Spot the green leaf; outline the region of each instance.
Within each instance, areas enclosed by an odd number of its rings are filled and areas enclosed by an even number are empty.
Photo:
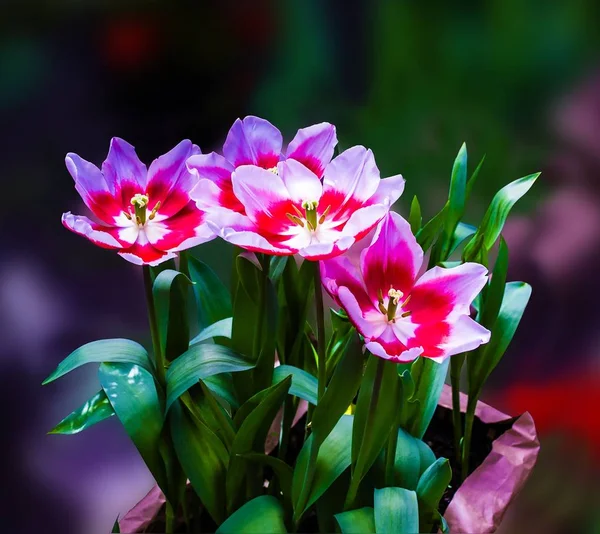
[[[318,453],[314,466],[314,475],[307,493],[306,504],[302,505],[299,501],[305,483],[305,474],[309,468],[309,464],[313,443],[314,436],[312,433],[304,444],[297,459],[292,482],[292,498],[295,505],[295,517],[299,518],[331,485],[351,464],[351,453],[348,445],[352,437],[352,428],[354,417],[349,415],[344,415],[339,420],[331,432],[318,449]]]
[[[444,458],[439,458],[421,476],[416,490],[419,503],[420,521],[421,529],[429,533],[432,527],[437,520],[439,503],[451,480],[452,476],[450,465],[448,460]]]
[[[401,419],[401,426],[418,439],[422,439],[432,419],[444,385],[450,359],[439,364],[428,358],[420,357],[412,363],[410,369],[411,381],[414,385],[414,391],[408,402],[403,408]]]
[[[209,344],[199,344],[192,347],[173,362],[167,372],[167,397],[165,410],[167,411],[177,398],[200,380],[223,373],[244,371],[252,368],[254,364],[230,349],[221,345]],[[210,381],[207,385],[211,387]]]
[[[288,377],[281,382],[260,393],[260,402],[243,420],[235,437],[231,450],[229,464],[226,479],[227,511],[232,512],[243,498],[241,489],[245,479],[247,481],[246,492],[251,491],[250,485],[253,481],[249,479],[248,469],[244,470],[243,460],[238,456],[250,452],[263,452],[266,438],[270,427],[290,388],[292,379]],[[256,481],[258,486],[254,488],[258,493],[262,488],[263,480],[259,477]],[[257,401],[252,398],[247,402],[252,405]]]
[[[311,428],[316,444],[322,443],[336,425],[340,418],[347,410],[355,397],[362,380],[364,358],[358,334],[354,331],[349,334],[344,353],[341,360],[335,370],[324,394],[314,411],[311,421]]]
[[[340,527],[342,534],[371,534],[376,532],[375,526],[374,509],[370,507],[366,507],[341,513],[334,515]]]
[[[292,383],[289,392],[290,395],[294,395],[314,405],[317,405],[318,382],[317,378],[305,371],[296,367],[286,365],[282,365],[274,368],[273,379],[273,384],[279,383],[288,376],[292,375]]]
[[[352,447],[353,477],[360,481],[370,468],[382,449],[387,439],[397,417],[397,401],[399,397],[399,377],[394,363],[386,361],[370,354],[357,401],[352,439]]]
[[[381,488],[374,491],[374,511],[375,531],[379,534],[393,534],[404,533],[408,534],[420,532],[417,494],[413,491],[402,488],[394,487]]]
[[[447,203],[437,214],[420,229],[416,235],[417,241],[424,251],[425,253],[431,247],[443,225],[448,207]]]
[[[236,267],[238,276],[238,280],[248,295],[255,304],[258,303],[259,289],[259,276],[262,276],[259,267],[248,257],[247,253],[240,253],[236,259]]]
[[[466,144],[463,143],[453,165],[449,192],[448,205],[448,211],[446,216],[444,232],[446,242],[450,243],[456,227],[463,215],[465,207],[467,175],[467,151]]]
[[[523,196],[527,193],[541,173],[535,173],[519,179],[503,187],[494,197],[484,216],[483,220],[478,230],[463,252],[463,258],[467,261],[473,261],[477,259],[481,250],[485,252],[489,251],[493,246],[501,233],[507,218],[514,204]]]
[[[164,270],[155,279],[152,290],[155,303],[161,351],[168,361],[173,360],[186,351],[189,345],[189,325],[187,313],[187,289],[191,281],[182,273],[172,270]]]
[[[70,435],[78,433],[92,426],[97,423],[109,418],[115,414],[115,413],[105,393],[103,389],[66,417],[53,429],[48,434],[65,434]]]
[[[476,227],[462,222],[459,222],[455,230],[448,252],[449,257],[465,240],[474,235],[477,229]],[[462,262],[458,262],[459,265]]]
[[[205,328],[221,320],[232,316],[232,309],[231,298],[229,292],[220,279],[208,266],[190,255],[188,265],[191,279],[194,283],[193,288],[197,303],[200,328]]]
[[[285,508],[291,511],[292,509],[292,492],[292,483],[293,471],[291,467],[279,458],[261,453],[250,452],[250,453],[241,454],[240,457],[247,461],[263,464],[271,468],[277,477],[279,484],[279,488],[283,496]]]
[[[410,211],[408,221],[409,221],[412,233],[415,234],[421,229],[422,221],[421,207],[416,195],[415,195],[411,203]]]
[[[128,363],[102,363],[99,368],[99,381],[117,416],[162,490],[168,495],[168,490],[164,466],[159,451],[163,421],[163,413],[153,376],[142,367]]]
[[[146,350],[139,344],[133,341],[125,339],[110,339],[91,342],[80,347],[73,352],[59,364],[53,373],[43,381],[43,385],[47,384],[63,376],[73,370],[85,364],[90,363],[116,362],[136,364],[151,372],[153,371]]]
[[[205,328],[194,338],[190,342],[190,346],[207,340],[211,338],[218,337],[231,338],[233,318],[229,317],[221,320]]]
[[[287,532],[284,521],[284,513],[280,503],[275,497],[264,495],[256,498],[246,503],[228,518],[216,531],[217,534],[279,534]]]
[[[416,490],[419,500],[426,504],[432,511],[437,509],[439,503],[452,477],[452,473],[448,459],[444,458],[439,458],[427,468],[420,478]]]
[[[111,532],[111,534],[113,533],[120,534],[120,527],[118,519],[118,516],[114,523]]]
[[[498,316],[504,295],[508,265],[508,248],[504,239],[500,236],[500,243],[497,257],[491,279],[488,285],[484,288],[483,295],[483,301],[484,303],[477,321],[488,329],[492,328]]]
[[[522,282],[509,282],[506,286],[499,314],[493,327],[491,338],[488,344],[484,345],[468,355],[467,362],[469,389],[469,396],[474,398],[478,397],[485,382],[506,351],[515,333],[531,295],[531,286]]]
[[[217,524],[221,523],[225,517],[224,499],[225,495],[225,478],[229,455],[223,443],[209,427],[197,419],[191,420],[190,416],[185,413],[179,403],[175,403],[170,413],[171,434],[177,457],[202,503]]]
[[[435,456],[427,444],[400,428],[398,431],[398,438],[395,456],[395,485],[401,487],[412,490],[416,490],[420,476],[435,460]]]
[[[238,409],[239,407],[239,403],[236,397],[231,373],[222,373],[204,378],[204,382],[209,389],[216,395],[228,403],[231,408]]]
[[[287,263],[289,256],[272,256],[270,260],[269,277],[275,283],[282,275]]]

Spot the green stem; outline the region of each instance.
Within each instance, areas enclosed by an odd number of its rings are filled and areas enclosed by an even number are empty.
[[[144,283],[150,329],[154,355],[154,360],[156,371],[157,379],[160,385],[164,386],[166,382],[166,375],[164,357],[162,353],[159,333],[154,299],[153,294],[153,283],[149,265],[143,265],[143,271]]]
[[[179,271],[189,278],[190,278],[189,269],[189,258],[188,254],[190,254],[186,251],[181,251],[179,254]]]
[[[454,443],[455,455],[457,464],[460,464],[461,458],[461,449],[462,427],[460,400],[460,378],[465,356],[463,355],[455,355],[450,360],[450,370],[452,390],[452,414]]]
[[[385,485],[387,487],[395,487],[395,461],[398,439],[398,431],[396,425],[391,430],[386,449]]]
[[[472,432],[477,402],[477,396],[469,396],[469,400],[465,417],[465,430],[463,442],[462,453],[461,476],[463,481],[467,478],[469,471],[470,449],[472,436]]]
[[[373,420],[376,416],[376,409],[382,382],[385,365],[385,360],[376,356],[370,355],[369,358],[376,358],[376,368],[372,391],[369,400],[369,405],[360,447],[356,456],[360,461],[360,449],[362,449],[365,440],[371,433],[371,428],[373,424]],[[358,491],[362,476],[357,476],[357,466],[353,466],[349,488],[344,505],[344,511],[350,510],[354,504]]]
[[[325,335],[324,310],[323,301],[323,294],[321,285],[320,266],[317,260],[314,266],[314,283],[316,310],[317,328],[318,341],[317,345],[318,363],[318,399],[320,400],[325,393],[327,378],[326,358]]]
[[[166,517],[165,521],[166,525],[165,527],[166,531],[166,534],[170,534],[174,533],[175,521],[175,517],[173,508],[167,499],[166,504]]]

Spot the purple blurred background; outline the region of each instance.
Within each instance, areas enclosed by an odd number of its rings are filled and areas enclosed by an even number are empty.
[[[82,212],[82,205],[63,163],[68,150],[99,164],[105,158],[112,135],[128,139],[147,163],[187,136],[207,151],[218,148],[235,117],[258,114],[277,124],[289,140],[297,128],[325,120],[337,124],[341,148],[360,143],[373,149],[383,176],[402,172],[408,184],[397,209],[405,215],[413,194],[419,195],[426,217],[434,214],[444,201],[452,162],[461,142],[467,141],[472,168],[485,152],[486,160],[466,221],[477,225],[493,193],[508,181],[541,169],[543,174],[531,194],[518,205],[505,230],[511,253],[510,279],[524,279],[534,286],[534,296],[515,341],[493,377],[484,398],[511,413],[531,410],[542,433],[542,454],[535,475],[512,510],[504,531],[562,532],[598,526],[600,438],[600,341],[597,273],[600,266],[600,38],[597,28],[600,6],[591,0],[550,4],[540,1],[500,0],[472,3],[316,0],[167,2],[4,1],[0,10],[0,175],[4,188],[0,224],[5,251],[0,257],[0,401],[5,413],[0,521],[3,531],[103,533],[146,492],[153,482],[115,418],[75,436],[46,436],[46,432],[98,389],[95,366],[87,366],[42,389],[41,381],[73,348],[95,339],[121,336],[148,342],[140,269],[62,229],[59,216],[65,211]],[[226,278],[228,267],[223,243],[210,243],[195,252]]]

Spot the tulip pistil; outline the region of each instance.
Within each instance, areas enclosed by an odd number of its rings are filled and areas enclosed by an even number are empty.
[[[148,216],[147,215],[147,209],[149,201],[148,195],[137,193],[131,198],[130,202],[134,207],[135,212],[134,214],[136,223],[141,227],[145,224],[147,219],[152,221],[155,217],[157,212],[161,205],[160,201],[156,203],[156,204]],[[125,215],[128,219],[133,220],[132,214],[125,212]]]
[[[305,211],[305,218],[308,226],[310,230],[315,231],[317,227],[318,223],[317,218],[317,213],[318,201],[308,201],[306,200],[301,203],[302,207]]]

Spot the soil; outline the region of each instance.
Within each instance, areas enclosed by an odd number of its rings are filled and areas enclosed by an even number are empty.
[[[440,502],[440,512],[442,516],[461,483],[460,466],[456,463],[453,439],[452,410],[438,406],[431,423],[423,439],[430,446],[437,458],[444,457],[450,460],[453,476],[450,484]],[[478,467],[492,450],[492,442],[513,426],[514,418],[503,423],[484,424],[476,417],[473,427],[470,460],[470,468],[471,472]],[[290,438],[286,460],[292,466],[304,442],[304,429],[306,416],[304,416],[293,429]],[[217,527],[208,514],[201,514],[201,518],[192,518],[192,532],[200,532],[194,525],[194,520],[201,519],[202,527],[202,532],[214,532]],[[164,505],[156,519],[144,532],[155,533],[165,532],[164,511]],[[301,532],[317,532],[318,528],[315,513],[309,513],[301,525]],[[188,511],[198,510],[199,503],[192,489],[188,485],[187,498]],[[174,532],[181,533],[187,532],[183,523]],[[268,480],[272,477],[272,472],[265,468],[265,475]],[[277,448],[272,454],[277,455]]]

